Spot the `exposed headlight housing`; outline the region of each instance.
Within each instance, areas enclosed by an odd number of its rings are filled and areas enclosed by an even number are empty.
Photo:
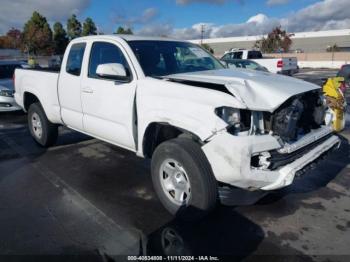
[[[220,107],[215,109],[215,114],[228,124],[227,130],[231,133],[235,133],[244,131],[248,131],[250,129],[251,117],[251,112],[247,110],[238,109],[229,107]]]
[[[216,115],[218,116],[223,120],[229,125],[231,126],[235,126],[240,124],[240,110],[238,109],[227,107],[218,107],[220,108],[216,108],[215,111]]]

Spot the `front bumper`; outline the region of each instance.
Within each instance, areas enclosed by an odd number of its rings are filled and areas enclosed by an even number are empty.
[[[270,135],[250,136],[234,136],[227,133],[223,133],[218,135],[212,140],[203,146],[202,148],[213,170],[215,176],[218,181],[223,183],[245,189],[275,190],[290,185],[293,181],[297,171],[301,170],[306,166],[314,161],[332,148],[340,144],[340,139],[336,136],[331,134],[332,131],[330,127],[324,127],[300,139],[294,144],[282,147],[278,140],[274,137]],[[293,161],[274,170],[258,168],[252,167],[251,162],[252,157],[260,153],[277,150],[287,154],[299,149],[327,136],[329,137],[308,151],[301,153],[299,158],[294,158]]]
[[[14,97],[10,97],[0,96],[0,112],[6,112],[17,111],[22,109],[15,101]]]

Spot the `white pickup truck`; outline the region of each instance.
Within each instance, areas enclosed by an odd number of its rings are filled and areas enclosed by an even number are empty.
[[[53,72],[19,69],[15,70],[15,100],[28,114],[29,128],[32,136],[39,145],[46,147],[54,144],[58,134],[58,126],[62,125],[135,152],[138,156],[152,159],[151,170],[154,188],[164,206],[173,214],[188,216],[202,215],[212,209],[220,199],[223,204],[228,203],[234,188],[265,191],[274,190],[290,185],[300,170],[340,143],[339,138],[333,134],[331,126],[324,123],[326,109],[318,86],[292,78],[263,72],[235,69],[227,69],[209,53],[192,43],[168,39],[131,36],[112,36],[103,35],[75,39],[69,45],[64,56],[60,72]]]
[[[299,72],[298,61],[296,57],[282,58],[275,58],[263,57],[262,53],[257,50],[236,49],[232,49],[226,52],[224,56],[220,59],[226,61],[232,59],[248,59],[253,61],[268,69],[269,72],[287,75],[292,75]]]

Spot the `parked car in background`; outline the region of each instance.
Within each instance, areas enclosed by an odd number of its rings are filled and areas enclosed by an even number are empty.
[[[294,49],[294,53],[304,53],[304,50],[300,49],[296,49],[295,51]]]
[[[346,88],[349,88],[350,86],[350,64],[347,64],[343,65],[337,74],[338,77],[344,77],[345,83]]]
[[[262,53],[258,50],[236,49],[232,49],[226,52],[224,56],[220,60],[238,59],[242,59],[246,60],[248,59],[253,61],[268,69],[269,72],[280,74],[289,75],[293,75],[299,71],[297,57],[285,58],[269,58],[263,57]]]
[[[197,45],[187,42],[162,38],[140,37],[133,35],[99,35],[73,39],[67,47],[60,71],[30,70],[17,69],[15,73],[16,102],[28,113],[28,122],[31,135],[38,144],[44,147],[52,146],[58,137],[58,125],[63,125],[134,152],[139,156],[151,159],[151,171],[154,188],[163,205],[173,214],[194,218],[213,209],[218,201],[226,205],[237,196],[234,192],[234,187],[261,192],[278,189],[290,185],[299,171],[339,144],[341,139],[334,135],[332,127],[324,124],[326,109],[323,104],[321,90],[319,86],[290,77],[250,70],[234,70],[225,68],[217,59]]]
[[[24,62],[16,61],[0,61],[0,112],[4,112],[21,110],[21,107],[18,106],[15,101],[14,96],[14,82],[13,78],[15,69],[18,68],[24,68],[28,67]]]
[[[263,66],[262,66],[255,62],[251,60],[237,59],[228,59],[226,60],[220,60],[223,61],[225,63],[228,68],[238,68],[254,70],[266,72],[269,72],[267,68]]]

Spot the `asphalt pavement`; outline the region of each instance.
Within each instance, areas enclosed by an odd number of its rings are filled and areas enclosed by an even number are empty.
[[[137,157],[132,153],[62,127],[57,145],[48,149],[38,148],[27,131],[26,115],[22,113],[0,114],[0,262],[15,259],[43,257],[47,260],[122,261],[127,260],[126,255],[202,255],[223,256],[231,261],[239,260],[250,261],[350,261],[350,179],[349,175],[350,151],[349,141],[350,133],[348,128],[340,134],[342,141],[341,147],[332,154],[327,156],[287,188],[270,193],[256,203],[228,207],[220,206],[209,216],[203,220],[193,223],[178,221],[168,214],[155,195],[150,179],[149,161]],[[309,74],[310,78],[301,73],[297,77],[312,81],[323,78],[325,72]]]

